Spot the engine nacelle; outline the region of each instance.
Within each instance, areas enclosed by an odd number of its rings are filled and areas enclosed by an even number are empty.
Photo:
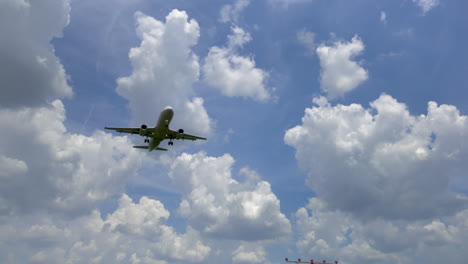
[[[142,123],[140,130],[139,129],[139,134],[143,136],[146,134],[147,125],[143,124]]]
[[[177,132],[175,137],[177,138],[175,139],[181,139],[183,136],[184,130],[183,129],[179,129],[178,132]]]

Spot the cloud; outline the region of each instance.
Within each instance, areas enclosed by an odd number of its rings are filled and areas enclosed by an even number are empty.
[[[431,10],[433,8],[440,4],[440,1],[438,0],[413,0],[413,2],[417,4],[422,10],[424,14]]]
[[[280,211],[280,203],[277,197],[273,194],[269,182],[261,181],[256,173],[245,168],[240,171],[247,179],[242,183],[233,179],[231,172],[234,159],[228,154],[218,157],[210,157],[201,152],[196,154],[183,153],[172,164],[169,174],[184,197],[179,208],[180,214],[187,219],[190,225],[204,234],[217,238],[248,241],[255,241],[280,238],[290,233],[291,227],[289,221]]]
[[[159,111],[168,105],[173,107],[176,115],[173,121],[173,126],[179,128],[183,125],[187,132],[198,134],[207,135],[211,132],[211,121],[204,107],[202,98],[194,96],[192,86],[199,78],[199,67],[198,58],[190,49],[197,43],[200,34],[198,24],[193,18],[189,21],[186,12],[174,9],[166,17],[166,24],[140,12],[135,13],[137,24],[137,34],[141,41],[140,46],[130,49],[129,56],[133,69],[131,76],[119,78],[117,90],[118,94],[127,99],[133,116],[133,123],[140,124],[154,125]]]
[[[382,11],[381,10],[380,16],[380,20],[383,24],[387,24],[387,17],[386,12]]]
[[[290,6],[288,5],[301,4],[311,2],[314,0],[268,0],[269,4],[275,7],[287,8]]]
[[[399,102],[390,96],[383,94],[366,109],[358,104],[331,106],[324,97],[314,99],[316,106],[306,109],[302,124],[288,130],[284,138],[285,142],[296,149],[296,157],[300,165],[309,171],[308,183],[317,194],[328,206],[348,212],[359,218],[371,219],[375,218],[394,219],[427,219],[452,215],[467,206],[467,197],[450,189],[451,178],[459,171],[468,171],[466,160],[468,153],[468,146],[465,139],[468,135],[468,119],[453,106],[447,105],[438,105],[434,102],[428,102],[428,111],[426,115],[414,116],[410,114],[405,104]]]
[[[233,5],[229,4],[223,6],[220,12],[220,21],[224,23],[231,22],[237,22],[239,16],[242,11],[250,4],[250,0],[237,0]]]
[[[364,49],[364,44],[358,36],[354,36],[350,42],[344,42],[338,41],[333,44],[333,46],[327,46],[323,44],[318,47],[316,51],[320,59],[321,71],[320,82],[321,90],[326,93],[329,99],[334,99],[338,97],[342,97],[344,94],[353,90],[368,78],[368,72],[356,62],[351,60],[356,56],[361,54]]]
[[[269,263],[266,257],[267,254],[265,250],[262,246],[258,246],[246,244],[242,244],[233,252],[232,257],[232,262],[235,263]]]
[[[371,243],[373,237],[367,238],[357,234],[360,227],[365,227],[344,212],[329,209],[324,202],[316,198],[311,198],[306,208],[300,208],[295,214],[299,237],[296,243],[297,249],[303,254],[311,256],[320,256],[330,262],[337,260],[340,262],[344,261],[351,263],[358,263],[362,261],[369,263],[399,263],[401,259],[397,254],[387,254],[374,248]]]
[[[135,151],[127,136],[113,136],[98,130],[88,136],[69,132],[65,126],[66,114],[64,103],[56,98],[66,96],[54,90],[19,82],[8,82],[12,90],[23,90],[29,95],[41,94],[35,102],[12,100],[7,104],[0,103],[0,122],[5,129],[0,138],[0,254],[0,263],[164,263],[169,261],[190,262],[201,262],[212,250],[203,243],[197,231],[190,227],[182,234],[175,231],[173,227],[166,225],[169,213],[161,202],[144,196],[136,203],[125,194],[120,198],[118,208],[104,218],[96,208],[104,202],[112,202],[112,198],[122,193],[129,178],[136,175],[143,162],[152,162],[141,152]],[[60,35],[63,28],[68,23],[69,1],[58,4],[51,0],[42,2],[14,1],[2,2],[0,14],[20,14],[27,13],[29,17],[9,25],[8,30],[20,32],[18,36],[24,37],[24,43],[17,45],[44,44],[53,63],[48,62],[49,57],[36,57],[47,74],[41,73],[41,80],[36,80],[37,85],[50,84],[61,79],[67,88],[64,72],[55,70],[63,67],[53,53],[54,48],[50,43],[52,37]],[[183,98],[182,103],[191,111],[199,113],[203,110],[203,100],[199,98]],[[13,73],[34,77],[32,73],[22,73],[23,68],[14,68]],[[178,39],[173,39],[171,45],[185,45]],[[27,55],[35,50],[17,50]],[[182,22],[184,13],[175,13],[174,17],[182,16]],[[59,16],[56,8],[64,8]],[[190,26],[184,27],[188,32],[193,32]],[[11,16],[1,16],[0,20],[7,18]],[[4,45],[13,44],[5,40]],[[23,58],[18,54],[18,61]]]
[[[25,174],[28,170],[28,166],[27,165],[24,161],[12,158],[7,157],[3,155],[0,155],[0,168],[2,168],[2,171],[0,171],[0,178],[8,178],[13,177],[17,175],[21,175]]]
[[[230,97],[240,97],[251,98],[257,101],[266,101],[272,98],[265,86],[265,83],[268,77],[268,73],[261,69],[255,67],[255,61],[251,58],[239,56],[236,51],[251,40],[251,36],[241,28],[237,27],[232,27],[233,34],[228,36],[228,46],[224,48],[215,46],[210,49],[203,66],[204,81],[215,88],[219,89],[223,95]]]
[[[0,123],[11,128],[0,137],[0,172],[0,220],[0,242],[3,246],[0,250],[0,262],[41,263],[91,263],[96,262],[129,263],[131,259],[135,260],[140,259],[144,263],[163,263],[159,258],[200,262],[210,251],[209,247],[205,246],[198,237],[198,233],[190,229],[184,234],[177,234],[171,227],[164,224],[169,217],[169,213],[160,202],[143,196],[138,203],[133,203],[128,196],[123,195],[119,202],[119,207],[104,220],[96,209],[99,202],[104,201],[121,192],[128,178],[135,175],[144,159],[141,153],[134,150],[127,137],[116,137],[98,130],[91,136],[68,133],[63,124],[65,120],[64,105],[58,99],[45,108],[0,109]]]
[[[187,262],[199,262],[205,259],[210,252],[210,248],[202,243],[197,232],[189,228],[185,234],[179,234],[165,224],[170,214],[159,201],[143,196],[138,203],[135,203],[125,194],[120,197],[118,208],[104,219],[97,209],[83,216],[68,219],[58,218],[42,213],[38,213],[15,219],[11,217],[7,223],[8,229],[2,231],[0,242],[3,246],[0,250],[0,260],[7,258],[23,263],[29,262],[46,263],[169,263],[165,260],[174,260]],[[22,245],[20,248],[14,245]]]
[[[306,208],[300,208],[295,214],[299,236],[296,245],[301,254],[313,256],[319,255],[328,260],[338,259],[340,262],[353,263],[440,263],[440,261],[459,262],[468,256],[466,252],[460,251],[459,247],[467,243],[468,226],[463,218],[467,216],[468,210],[462,210],[455,215],[441,220],[437,218],[424,220],[409,221],[377,219],[368,219],[363,221],[345,212],[329,208],[325,202],[318,198],[311,198]]]
[[[0,90],[2,95],[0,99],[0,107],[18,108],[19,107],[44,105],[50,100],[60,97],[71,97],[72,89],[67,83],[67,78],[63,66],[55,55],[50,42],[54,37],[61,37],[63,28],[69,23],[69,17],[70,1],[49,0],[47,1],[1,1],[0,6],[0,29],[2,33],[0,45]]]
[[[115,211],[111,216],[110,214],[104,224],[110,224],[110,231],[118,231],[130,235],[134,235],[138,238],[142,238],[155,243],[154,248],[157,252],[174,259],[187,260],[198,262],[204,259],[210,253],[210,248],[204,245],[201,241],[197,239],[197,233],[189,229],[188,233],[183,235],[179,235],[174,231],[172,227],[164,225],[165,221],[169,218],[169,213],[161,202],[144,197],[140,198],[139,204],[134,204],[128,196],[123,195],[119,201],[119,209]]]
[[[0,109],[0,123],[4,126],[9,128],[0,139],[0,149],[2,153],[0,164],[4,176],[0,178],[1,184],[1,192],[0,197],[8,211],[32,211],[45,208],[52,211],[58,211],[73,214],[91,210],[98,202],[108,198],[122,189],[126,179],[136,174],[142,159],[141,154],[132,149],[132,145],[126,137],[114,137],[109,134],[98,131],[91,136],[68,133],[64,125],[65,117],[65,110],[61,101],[56,100],[48,106],[39,108],[25,108],[20,110]]]
[[[307,49],[307,55],[312,56],[315,54],[317,44],[315,42],[315,33],[313,32],[308,31],[305,29],[303,29],[297,32],[297,38],[300,43]]]

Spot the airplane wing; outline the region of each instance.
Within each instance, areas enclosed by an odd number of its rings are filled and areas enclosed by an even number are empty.
[[[116,132],[124,133],[135,134],[140,134],[140,132],[141,128],[131,128],[113,127],[105,127],[105,129],[117,131]],[[153,128],[148,128],[144,130],[151,133],[153,132]]]
[[[192,140],[206,140],[206,138],[192,135],[184,133],[182,133],[175,131],[169,129],[167,135],[166,134],[166,139],[175,139]]]

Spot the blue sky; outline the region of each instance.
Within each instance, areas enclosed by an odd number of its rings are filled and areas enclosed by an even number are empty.
[[[284,257],[337,260],[341,263],[437,263],[443,260],[459,262],[466,258],[468,203],[468,159],[468,88],[464,77],[468,70],[467,5],[464,1],[423,0],[380,1],[300,0],[173,1],[119,0],[78,1],[52,0],[41,2],[15,0],[0,3],[1,61],[0,125],[7,131],[0,143],[0,261],[10,263],[282,263]],[[141,138],[103,131],[104,126],[127,126],[154,125],[161,109],[170,104],[175,112],[172,128],[209,138],[206,142],[178,142],[166,152],[145,152],[131,148],[143,142]]]

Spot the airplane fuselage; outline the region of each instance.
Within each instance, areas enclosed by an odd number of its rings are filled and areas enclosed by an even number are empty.
[[[151,151],[158,147],[161,142],[162,141],[166,138],[167,132],[169,128],[169,125],[174,115],[174,111],[171,107],[167,107],[163,109],[163,110],[160,114],[154,130],[155,131],[151,139],[150,138],[149,146],[148,150]]]

